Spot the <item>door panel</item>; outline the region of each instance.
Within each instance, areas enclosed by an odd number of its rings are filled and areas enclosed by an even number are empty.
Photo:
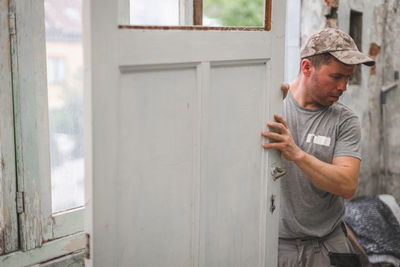
[[[259,262],[261,258],[265,257],[265,253],[259,249],[260,245],[265,238],[265,231],[262,218],[265,214],[266,192],[264,184],[265,177],[262,171],[264,163],[261,145],[260,130],[265,119],[265,104],[266,100],[267,80],[266,62],[242,65],[238,62],[234,62],[228,65],[211,67],[210,76],[210,86],[208,90],[205,132],[203,148],[204,154],[203,159],[201,183],[201,223],[200,228],[202,240],[201,251],[201,266],[262,266]]]
[[[118,219],[118,228],[125,230],[118,232],[120,242],[115,251],[120,255],[121,266],[189,266],[192,255],[191,246],[193,218],[192,214],[194,179],[194,135],[196,125],[195,121],[196,67],[178,69],[163,69],[133,72],[123,74],[121,78],[120,104],[119,115],[120,119],[118,153],[118,169],[120,173],[116,188],[120,193],[115,201],[118,208]],[[128,233],[130,238],[125,238]]]
[[[279,181],[274,182],[270,174],[270,167],[280,164],[280,153],[262,150],[261,130],[265,129],[267,120],[273,120],[273,113],[282,113],[279,86],[283,79],[284,31],[285,6],[282,1],[272,6],[272,31],[217,31],[145,30],[118,28],[117,7],[109,0],[90,1],[85,11],[90,39],[86,41],[87,78],[86,103],[86,173],[87,207],[86,228],[91,236],[91,259],[85,263],[89,266],[275,266],[277,262],[277,253],[279,209],[270,211],[270,198],[274,196],[275,206],[279,207]]]

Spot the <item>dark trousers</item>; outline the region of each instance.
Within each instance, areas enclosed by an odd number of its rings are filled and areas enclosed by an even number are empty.
[[[322,238],[296,239],[279,239],[278,260],[278,267],[323,267],[328,266],[353,267],[357,267],[361,266],[358,255],[356,254],[352,244],[347,235],[344,224],[340,224],[332,233]]]

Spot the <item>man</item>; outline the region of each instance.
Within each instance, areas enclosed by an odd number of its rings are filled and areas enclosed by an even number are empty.
[[[284,101],[284,117],[275,114],[275,122],[269,122],[267,125],[271,131],[265,131],[261,134],[272,141],[262,145],[266,149],[279,149],[285,158],[284,163],[287,174],[281,180],[281,211],[279,235],[279,266],[311,266],[321,267],[334,265],[345,266],[360,266],[358,256],[354,252],[346,233],[343,221],[344,211],[344,199],[350,199],[356,193],[360,163],[360,126],[357,116],[346,106],[337,102],[341,95],[346,91],[349,78],[353,73],[356,64],[374,65],[374,61],[360,52],[350,36],[336,29],[329,28],[319,31],[310,37],[301,51],[301,70],[296,80],[289,84],[289,90]]]

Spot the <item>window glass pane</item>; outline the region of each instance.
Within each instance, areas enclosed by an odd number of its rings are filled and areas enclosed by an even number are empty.
[[[203,0],[203,26],[239,26],[260,27],[264,27],[264,0]]]
[[[84,205],[84,183],[83,138],[83,80],[82,15],[82,0],[45,0],[46,49],[47,57],[48,96],[49,110],[52,193],[52,211],[56,212],[78,207]]]
[[[179,26],[179,0],[130,0],[130,24],[135,25],[139,25],[174,26]]]

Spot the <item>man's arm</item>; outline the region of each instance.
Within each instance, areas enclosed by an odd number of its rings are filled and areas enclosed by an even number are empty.
[[[277,142],[266,143],[262,144],[265,149],[278,149],[287,160],[292,161],[304,172],[313,183],[314,185],[323,190],[342,197],[345,199],[349,199],[354,196],[357,188],[360,164],[360,160],[356,158],[347,156],[334,157],[332,164],[324,162],[305,152],[296,145],[288,128],[286,121],[279,115],[274,115],[276,122],[268,123],[268,127],[276,132],[271,132],[263,131],[262,135]]]

